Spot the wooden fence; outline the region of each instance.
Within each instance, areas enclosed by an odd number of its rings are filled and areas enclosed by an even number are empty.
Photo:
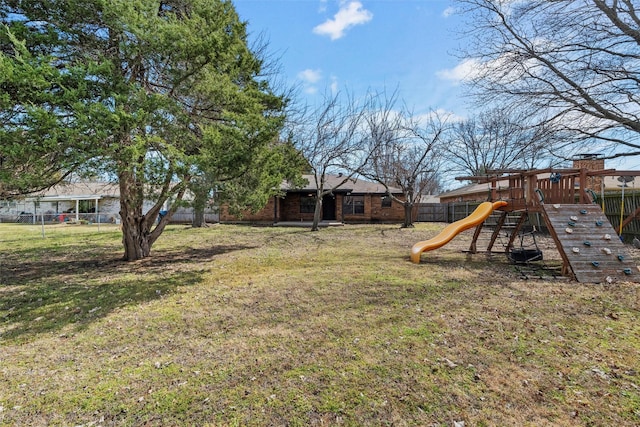
[[[604,196],[604,204],[599,196],[597,199],[598,204],[602,207],[605,214],[611,223],[615,231],[619,232],[620,223],[622,214],[622,220],[635,211],[640,205],[640,191],[630,191],[625,193],[623,204],[622,194],[609,194]],[[625,241],[629,242],[635,237],[640,238],[640,217],[633,220],[624,227],[622,234]]]

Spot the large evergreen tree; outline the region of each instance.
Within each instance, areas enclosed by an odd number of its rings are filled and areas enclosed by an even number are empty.
[[[232,181],[264,159],[277,159],[266,154],[273,148],[284,119],[285,98],[275,93],[262,73],[264,65],[261,57],[248,46],[246,24],[240,21],[231,2],[224,0],[12,0],[0,1],[0,19],[5,26],[0,40],[2,53],[0,67],[18,72],[4,79],[1,90],[3,138],[0,159],[12,152],[17,161],[39,154],[52,170],[39,182],[26,180],[15,188],[39,187],[73,172],[92,171],[117,179],[119,186],[125,260],[135,260],[148,256],[152,245],[162,232],[171,215],[182,201],[193,178],[206,176],[209,183]],[[271,180],[279,181],[280,168],[270,166]],[[169,214],[157,223],[158,213],[167,206]],[[0,179],[15,185],[15,177],[0,174]],[[143,210],[144,200],[155,201],[151,209]],[[21,144],[29,146],[23,154],[15,149]],[[33,96],[24,94],[22,86],[33,92]]]

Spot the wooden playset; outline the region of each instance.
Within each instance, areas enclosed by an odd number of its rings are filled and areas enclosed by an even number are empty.
[[[592,170],[585,168],[572,169],[514,170],[492,171],[485,176],[463,177],[458,179],[487,184],[491,201],[506,201],[507,205],[496,208],[500,213],[486,250],[491,252],[509,214],[519,214],[506,245],[506,252],[528,259],[535,260],[536,254],[518,253],[514,246],[515,240],[530,214],[537,213],[541,216],[562,258],[562,274],[584,283],[601,283],[622,280],[640,282],[640,271],[628,251],[599,205],[595,204],[597,192],[603,188],[602,181],[605,176],[616,176],[623,186],[633,177],[640,175],[640,171]],[[476,228],[469,251],[473,253],[477,252],[477,243],[483,224],[479,223]],[[640,208],[625,218],[621,218],[620,230],[640,214]]]

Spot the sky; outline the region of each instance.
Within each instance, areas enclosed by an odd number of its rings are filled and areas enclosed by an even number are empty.
[[[464,78],[473,72],[471,61],[463,61],[458,53],[465,43],[463,32],[464,17],[456,11],[456,0],[232,0],[241,20],[247,22],[251,41],[261,37],[267,42],[269,52],[276,60],[287,85],[298,87],[301,102],[312,107],[321,104],[326,95],[337,91],[363,97],[367,92],[390,94],[397,90],[399,99],[416,115],[426,115],[431,111],[437,111],[450,119],[459,120],[473,116],[476,112],[470,99],[465,96]],[[606,167],[622,169],[636,169],[640,167],[640,160],[634,157],[607,161]]]
[[[302,103],[312,106],[320,104],[326,95],[339,91],[361,96],[369,92],[398,92],[399,98],[416,114],[427,114],[431,109],[465,118],[468,114],[470,101],[464,97],[460,83],[461,61],[454,55],[463,42],[459,31],[462,18],[456,14],[453,0],[233,0],[241,20],[248,22],[248,31],[252,40],[261,35],[267,42],[269,53],[275,57],[281,69],[282,76],[288,84],[298,87]]]

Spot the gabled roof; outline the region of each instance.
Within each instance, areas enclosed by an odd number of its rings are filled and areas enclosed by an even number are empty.
[[[324,189],[335,189],[332,191],[339,193],[374,194],[385,194],[387,191],[384,186],[378,183],[367,181],[360,178],[349,178],[347,182],[343,183],[346,177],[345,175],[332,175],[326,174],[325,179]],[[283,184],[282,189],[288,192],[308,192],[317,190],[316,182],[313,175],[303,175],[303,179],[307,180],[307,184],[301,187],[297,187],[291,186],[287,181]],[[390,191],[395,194],[401,194],[403,190],[393,187],[389,187]]]
[[[90,200],[106,198],[119,198],[119,187],[117,183],[87,181],[82,181],[78,182],[63,182],[43,191],[27,195],[26,200],[36,199],[42,201],[85,200]]]
[[[488,193],[491,191],[488,184],[479,184],[473,183],[455,189],[443,192],[438,195],[439,198],[446,198],[463,196],[473,194]]]

